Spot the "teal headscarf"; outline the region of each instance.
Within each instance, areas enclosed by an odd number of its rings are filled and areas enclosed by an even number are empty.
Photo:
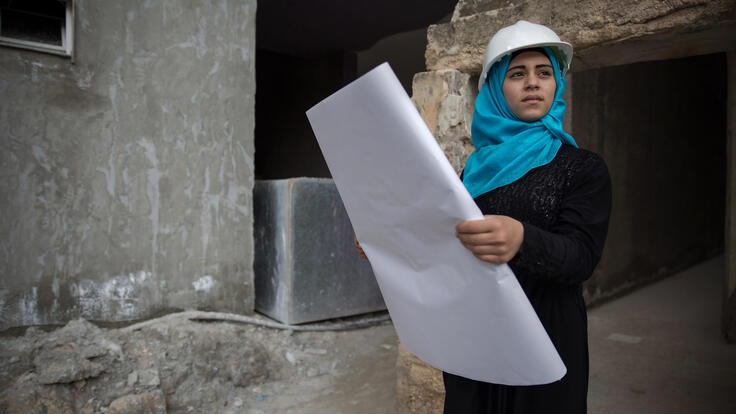
[[[471,130],[475,150],[467,160],[463,175],[463,183],[473,198],[499,187],[512,183],[534,168],[548,164],[556,155],[563,143],[577,147],[574,138],[563,131],[562,125],[565,107],[563,97],[565,81],[558,61],[553,51],[547,47],[542,47],[552,63],[556,86],[553,104],[547,114],[538,121],[530,122],[521,121],[511,111],[502,92],[502,86],[511,57],[507,55],[492,66],[476,100]]]

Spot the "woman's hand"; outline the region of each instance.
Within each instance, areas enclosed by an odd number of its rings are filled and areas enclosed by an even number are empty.
[[[479,259],[490,263],[499,264],[507,263],[516,255],[520,248],[524,237],[524,229],[522,223],[508,216],[496,215],[487,215],[481,220],[474,220],[461,222],[456,227],[456,235],[463,245]]]
[[[354,235],[354,244],[357,252],[363,259],[367,259],[367,257],[360,244],[357,238],[357,235]]]

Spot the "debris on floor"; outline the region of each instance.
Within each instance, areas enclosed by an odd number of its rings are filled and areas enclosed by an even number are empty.
[[[383,322],[368,328],[333,331],[300,331],[276,329],[262,326],[218,321],[197,321],[171,315],[145,323],[138,329],[104,329],[84,320],[73,320],[62,328],[47,332],[34,327],[28,328],[22,337],[0,337],[0,412],[11,414],[44,413],[126,414],[131,413],[246,413],[299,412],[299,406],[317,397],[341,392],[345,381],[338,380],[346,374],[371,369],[382,363],[385,372],[374,378],[387,378],[375,385],[375,392],[393,397],[395,382],[394,369],[397,339],[391,322]]]

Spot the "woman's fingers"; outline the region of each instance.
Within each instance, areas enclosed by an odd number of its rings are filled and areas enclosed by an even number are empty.
[[[475,245],[496,244],[503,243],[504,238],[504,234],[501,232],[488,232],[486,233],[458,233],[457,236],[463,244],[471,245]]]
[[[477,258],[483,261],[494,264],[503,264],[509,262],[511,258],[506,256],[488,255],[476,255]]]
[[[472,220],[459,223],[456,227],[456,235],[466,249],[470,250],[478,259],[491,263],[505,263],[512,259],[518,251],[523,240],[523,224],[507,216],[488,215],[481,220]]]
[[[472,220],[466,221],[459,223],[456,227],[456,232],[459,234],[472,234],[485,233],[492,232],[498,229],[500,221],[496,218],[499,216],[485,216],[484,219],[478,220]]]
[[[488,245],[468,245],[464,244],[465,247],[472,252],[475,256],[482,255],[503,255],[507,254],[510,250],[508,246],[504,244]]]

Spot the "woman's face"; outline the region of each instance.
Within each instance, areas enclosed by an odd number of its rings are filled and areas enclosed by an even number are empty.
[[[517,55],[510,62],[502,86],[502,92],[512,112],[522,121],[531,122],[538,120],[547,114],[554,100],[556,85],[553,68],[549,59],[546,55],[537,51],[526,51]]]

